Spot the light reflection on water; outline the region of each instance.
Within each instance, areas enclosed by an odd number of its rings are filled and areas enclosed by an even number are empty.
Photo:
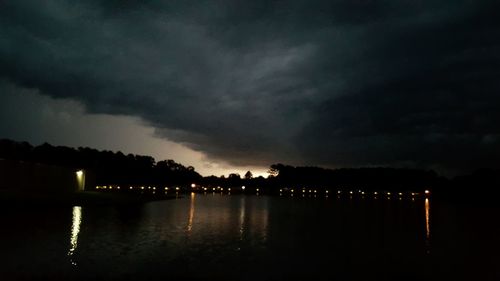
[[[187,211],[187,224],[185,224],[185,238],[193,237],[199,242],[206,243],[208,237],[215,239],[221,239],[216,243],[224,243],[224,239],[231,240],[231,228],[237,221],[238,229],[238,239],[241,243],[235,247],[240,252],[241,246],[250,241],[252,245],[266,245],[269,234],[268,224],[270,207],[268,204],[271,197],[241,196],[229,196],[214,194],[210,196],[190,193],[187,199],[178,199],[174,201],[154,202],[145,208],[152,210],[164,209],[159,217],[165,216],[166,221],[177,221],[179,216],[186,218],[182,214],[182,210]],[[82,221],[82,207],[75,205],[72,209],[72,222],[70,236],[70,247],[67,255],[70,257],[71,264],[77,265],[74,256],[79,244],[79,238]],[[426,252],[430,253],[430,202],[427,197],[424,202],[425,220],[425,244]],[[168,233],[162,240],[169,240],[176,241],[181,237],[176,238],[171,236],[180,234],[170,233],[173,225],[167,224],[160,227],[161,231]],[[318,230],[325,226],[325,220],[329,215],[322,212],[316,215]],[[274,232],[279,228],[279,221],[275,221]],[[236,222],[232,214],[236,209],[238,214]],[[199,207],[197,218],[195,222],[195,211]],[[287,235],[294,235],[294,233],[287,233]]]
[[[500,226],[493,225],[481,233],[481,223],[487,219],[476,219],[500,213],[492,211],[479,213],[475,211],[462,212],[454,206],[445,209],[440,201],[426,199],[404,200],[340,199],[331,198],[324,200],[259,196],[209,194],[191,194],[176,200],[154,202],[134,207],[75,207],[36,213],[37,229],[28,229],[36,225],[19,225],[19,229],[11,228],[3,232],[2,249],[7,248],[3,253],[18,253],[0,272],[9,269],[14,272],[23,266],[27,267],[25,272],[62,272],[63,276],[74,274],[94,274],[99,277],[139,279],[153,276],[207,280],[241,280],[264,279],[279,280],[330,279],[353,280],[387,280],[386,276],[417,276],[427,279],[432,264],[444,274],[452,274],[457,266],[475,262],[465,254],[476,251],[478,243],[491,245],[491,249],[500,249],[500,242],[496,239],[500,233]],[[21,259],[22,255],[29,256],[31,263],[27,266]],[[471,216],[475,219],[462,220],[464,216]],[[59,268],[66,263],[69,269]],[[460,247],[470,247],[462,252]],[[21,235],[34,232],[32,236]],[[21,215],[18,220],[25,221]],[[57,250],[59,244],[64,248]]]
[[[430,205],[429,198],[425,198],[425,217],[426,235],[426,243],[427,253],[430,253]]]
[[[76,261],[73,258],[74,253],[78,246],[78,236],[80,232],[80,228],[82,220],[82,207],[78,206],[74,206],[72,209],[72,222],[70,240],[70,248],[68,252],[68,256],[70,256],[70,260],[73,265],[76,265]]]
[[[196,195],[193,191],[190,195],[190,205],[189,210],[188,223],[186,228],[188,236],[191,233],[193,225],[194,214],[195,210],[195,197]]]
[[[240,214],[239,218],[240,226],[239,230],[240,234],[240,241],[244,240],[243,239],[244,230],[245,214],[245,198],[247,198],[243,196],[240,200]]]

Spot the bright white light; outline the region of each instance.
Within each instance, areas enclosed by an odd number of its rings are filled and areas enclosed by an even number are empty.
[[[245,186],[242,186],[241,189],[244,190],[245,190]]]
[[[76,170],[76,174],[77,186],[78,190],[80,191],[84,190],[85,186],[85,178],[84,171],[82,170],[78,170],[77,172]]]
[[[196,184],[192,183],[191,186],[191,188],[195,188],[196,186]]]

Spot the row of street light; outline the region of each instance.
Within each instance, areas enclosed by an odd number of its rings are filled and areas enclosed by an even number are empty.
[[[355,196],[385,196],[389,197],[393,196],[397,196],[401,197],[406,196],[417,197],[423,194],[420,192],[402,192],[380,191],[349,190],[338,189],[332,192],[328,189],[321,190],[315,189],[309,189],[303,188],[296,190],[292,188],[283,188],[278,190],[281,196],[287,194],[292,196],[297,193],[304,195],[314,195],[322,193],[327,196],[332,193],[334,193],[338,196],[344,195]],[[96,190],[121,190],[125,189],[132,190],[150,191],[154,192],[158,190],[166,192],[170,191],[174,191],[178,192],[182,191],[201,192],[229,192],[227,193],[236,192],[243,192],[247,189],[244,185],[239,188],[231,187],[224,188],[220,186],[214,187],[208,187],[197,185],[193,183],[190,190],[186,190],[179,187],[174,187],[172,188],[168,187],[158,188],[155,186],[129,186],[128,188],[124,188],[118,185],[110,185],[96,186]],[[430,194],[430,190],[424,190],[423,195],[427,198]],[[251,190],[258,194],[260,192],[260,188],[254,188]]]

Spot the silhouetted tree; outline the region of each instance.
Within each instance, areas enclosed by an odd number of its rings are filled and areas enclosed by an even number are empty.
[[[260,188],[264,191],[274,192],[282,188],[293,188],[312,187],[316,189],[335,188],[361,188],[365,189],[406,190],[446,184],[446,179],[438,176],[434,171],[413,169],[399,169],[384,167],[373,168],[335,169],[328,169],[317,167],[296,167],[279,163],[270,166],[268,179],[261,177],[254,178],[250,170],[245,174],[243,180],[238,173],[232,173],[226,178],[222,176],[218,178],[214,176],[202,178],[191,165],[186,167],[170,159],[156,162],[154,157],[130,154],[126,155],[121,152],[103,151],[82,147],[77,149],[61,146],[53,146],[47,143],[34,147],[28,143],[2,139],[0,143],[0,158],[16,161],[28,161],[75,168],[92,170],[96,175],[96,182],[100,185],[115,184],[146,185],[189,185],[194,182],[212,186],[223,186],[228,187],[245,185],[251,188]],[[479,183],[485,186],[496,186],[500,181],[499,172],[494,170],[481,170],[469,176],[455,178],[452,183],[456,186],[462,188]]]
[[[247,171],[244,176],[245,179],[249,180],[253,178],[253,173],[252,175],[251,171]]]
[[[195,181],[199,181],[201,177],[192,166],[186,167],[172,160],[167,160],[156,163],[154,157],[132,154],[124,155],[122,152],[100,151],[94,149],[81,147],[77,149],[61,146],[56,147],[47,143],[34,147],[25,142],[21,143],[4,139],[0,141],[0,158],[18,161],[27,161],[69,167],[77,169],[85,168],[95,173],[96,177],[96,183],[100,185],[115,184],[129,184],[133,185],[144,184],[189,184]]]

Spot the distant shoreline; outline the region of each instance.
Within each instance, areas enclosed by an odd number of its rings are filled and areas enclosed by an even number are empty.
[[[168,195],[138,195],[118,194],[104,193],[92,191],[83,191],[79,192],[58,194],[54,193],[30,192],[21,192],[14,190],[3,189],[5,190],[0,190],[0,206],[26,206],[27,204],[35,206],[73,206],[77,205],[82,206],[124,206],[142,204],[154,201],[168,200],[178,198],[180,196]]]

